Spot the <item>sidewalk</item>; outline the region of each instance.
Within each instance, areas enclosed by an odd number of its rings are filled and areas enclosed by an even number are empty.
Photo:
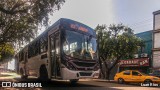
[[[0,72],[0,80],[11,79],[16,78],[14,77],[19,77],[19,75],[13,72]]]

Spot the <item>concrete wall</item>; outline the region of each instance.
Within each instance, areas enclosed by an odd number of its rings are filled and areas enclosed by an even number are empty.
[[[160,14],[156,13],[158,14],[155,14],[154,19],[154,30],[160,29]]]
[[[153,31],[154,29],[153,34],[153,53],[152,51],[153,55],[153,69],[159,69],[160,71],[160,10],[158,11],[153,12]]]
[[[160,33],[155,33],[154,36],[154,48],[160,48]],[[159,22],[159,24],[160,24],[160,23]]]
[[[153,54],[153,67],[156,68],[160,66],[160,51],[154,51]]]

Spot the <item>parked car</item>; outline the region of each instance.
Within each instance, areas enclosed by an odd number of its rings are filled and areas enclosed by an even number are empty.
[[[122,83],[121,84],[125,82],[136,83],[160,83],[160,78],[159,77],[151,76],[148,75],[138,71],[139,70],[126,70],[124,71],[123,71],[119,73],[116,74],[114,78],[114,80],[118,82],[118,83]]]
[[[159,70],[155,70],[157,71],[152,71],[154,72],[150,73],[151,76],[155,76],[160,78],[160,71]]]

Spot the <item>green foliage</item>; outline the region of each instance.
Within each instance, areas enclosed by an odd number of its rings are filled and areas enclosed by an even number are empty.
[[[24,41],[30,41],[31,38],[34,38],[36,33],[38,29],[38,26],[39,24],[47,26],[48,24],[49,14],[53,14],[54,11],[60,9],[61,4],[65,3],[64,2],[64,0],[1,0],[0,3],[0,44],[8,42]]]
[[[134,34],[124,33],[123,34],[118,36],[117,40],[118,42],[118,47],[117,45],[118,49],[116,50],[118,53],[118,57],[119,55],[120,59],[124,58],[122,59],[129,59],[134,58],[134,55],[137,51],[139,47],[140,49],[140,46],[143,41],[139,38],[137,38]]]
[[[97,38],[98,38],[99,50],[99,56],[106,59],[102,59],[104,60],[110,58],[112,56],[112,52],[113,52],[111,48],[114,46],[112,46],[114,42],[113,41],[110,37],[111,36],[111,32],[109,31],[107,31],[107,29],[105,25],[100,26],[98,25],[95,30],[96,30]],[[107,56],[109,57],[106,57]]]
[[[0,61],[1,61],[8,58],[12,57],[14,54],[14,49],[12,45],[8,43],[6,44],[0,45]]]
[[[144,45],[143,41],[139,38],[135,36],[132,29],[128,27],[121,24],[116,24],[118,25],[113,24],[108,27],[105,25],[98,25],[95,30],[98,38],[98,40],[99,46],[98,44],[99,50],[99,54],[100,62],[103,61],[106,68],[106,72],[108,75],[110,71],[118,62],[118,60],[123,59],[130,59],[134,57],[134,55],[137,51],[140,46]],[[108,61],[109,63],[110,61],[115,62],[111,65],[107,65]]]
[[[137,51],[140,45],[144,44],[143,43],[141,39],[135,36],[132,29],[121,24],[115,25],[114,23],[112,26],[111,24],[108,28],[104,25],[100,26],[98,25],[95,30],[96,30],[99,44],[99,53],[100,57],[103,57],[105,61],[106,60],[114,60],[118,58],[118,59],[125,58],[130,58],[128,57],[132,58],[133,56]]]
[[[59,10],[61,5],[66,1],[64,0],[0,0],[0,46],[2,46],[7,43],[15,43],[20,45],[27,42],[30,42],[33,37],[34,39],[36,35],[38,30],[38,26],[42,26],[43,25],[47,27],[48,26],[48,22],[49,16],[53,14],[55,10]],[[2,53],[1,51],[0,53]],[[1,56],[2,58],[2,55]]]

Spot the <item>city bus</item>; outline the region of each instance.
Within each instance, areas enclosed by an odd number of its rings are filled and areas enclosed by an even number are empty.
[[[43,81],[56,79],[59,80],[68,80],[72,83],[76,83],[79,79],[86,78],[98,78],[99,72],[100,71],[99,66],[97,50],[97,43],[96,34],[94,30],[86,25],[83,24],[79,22],[64,18],[61,18],[55,23],[46,30],[39,36],[26,46],[20,51],[15,55],[17,66],[16,65],[17,71],[21,76],[21,78],[26,78],[29,76],[36,76],[38,79]]]

